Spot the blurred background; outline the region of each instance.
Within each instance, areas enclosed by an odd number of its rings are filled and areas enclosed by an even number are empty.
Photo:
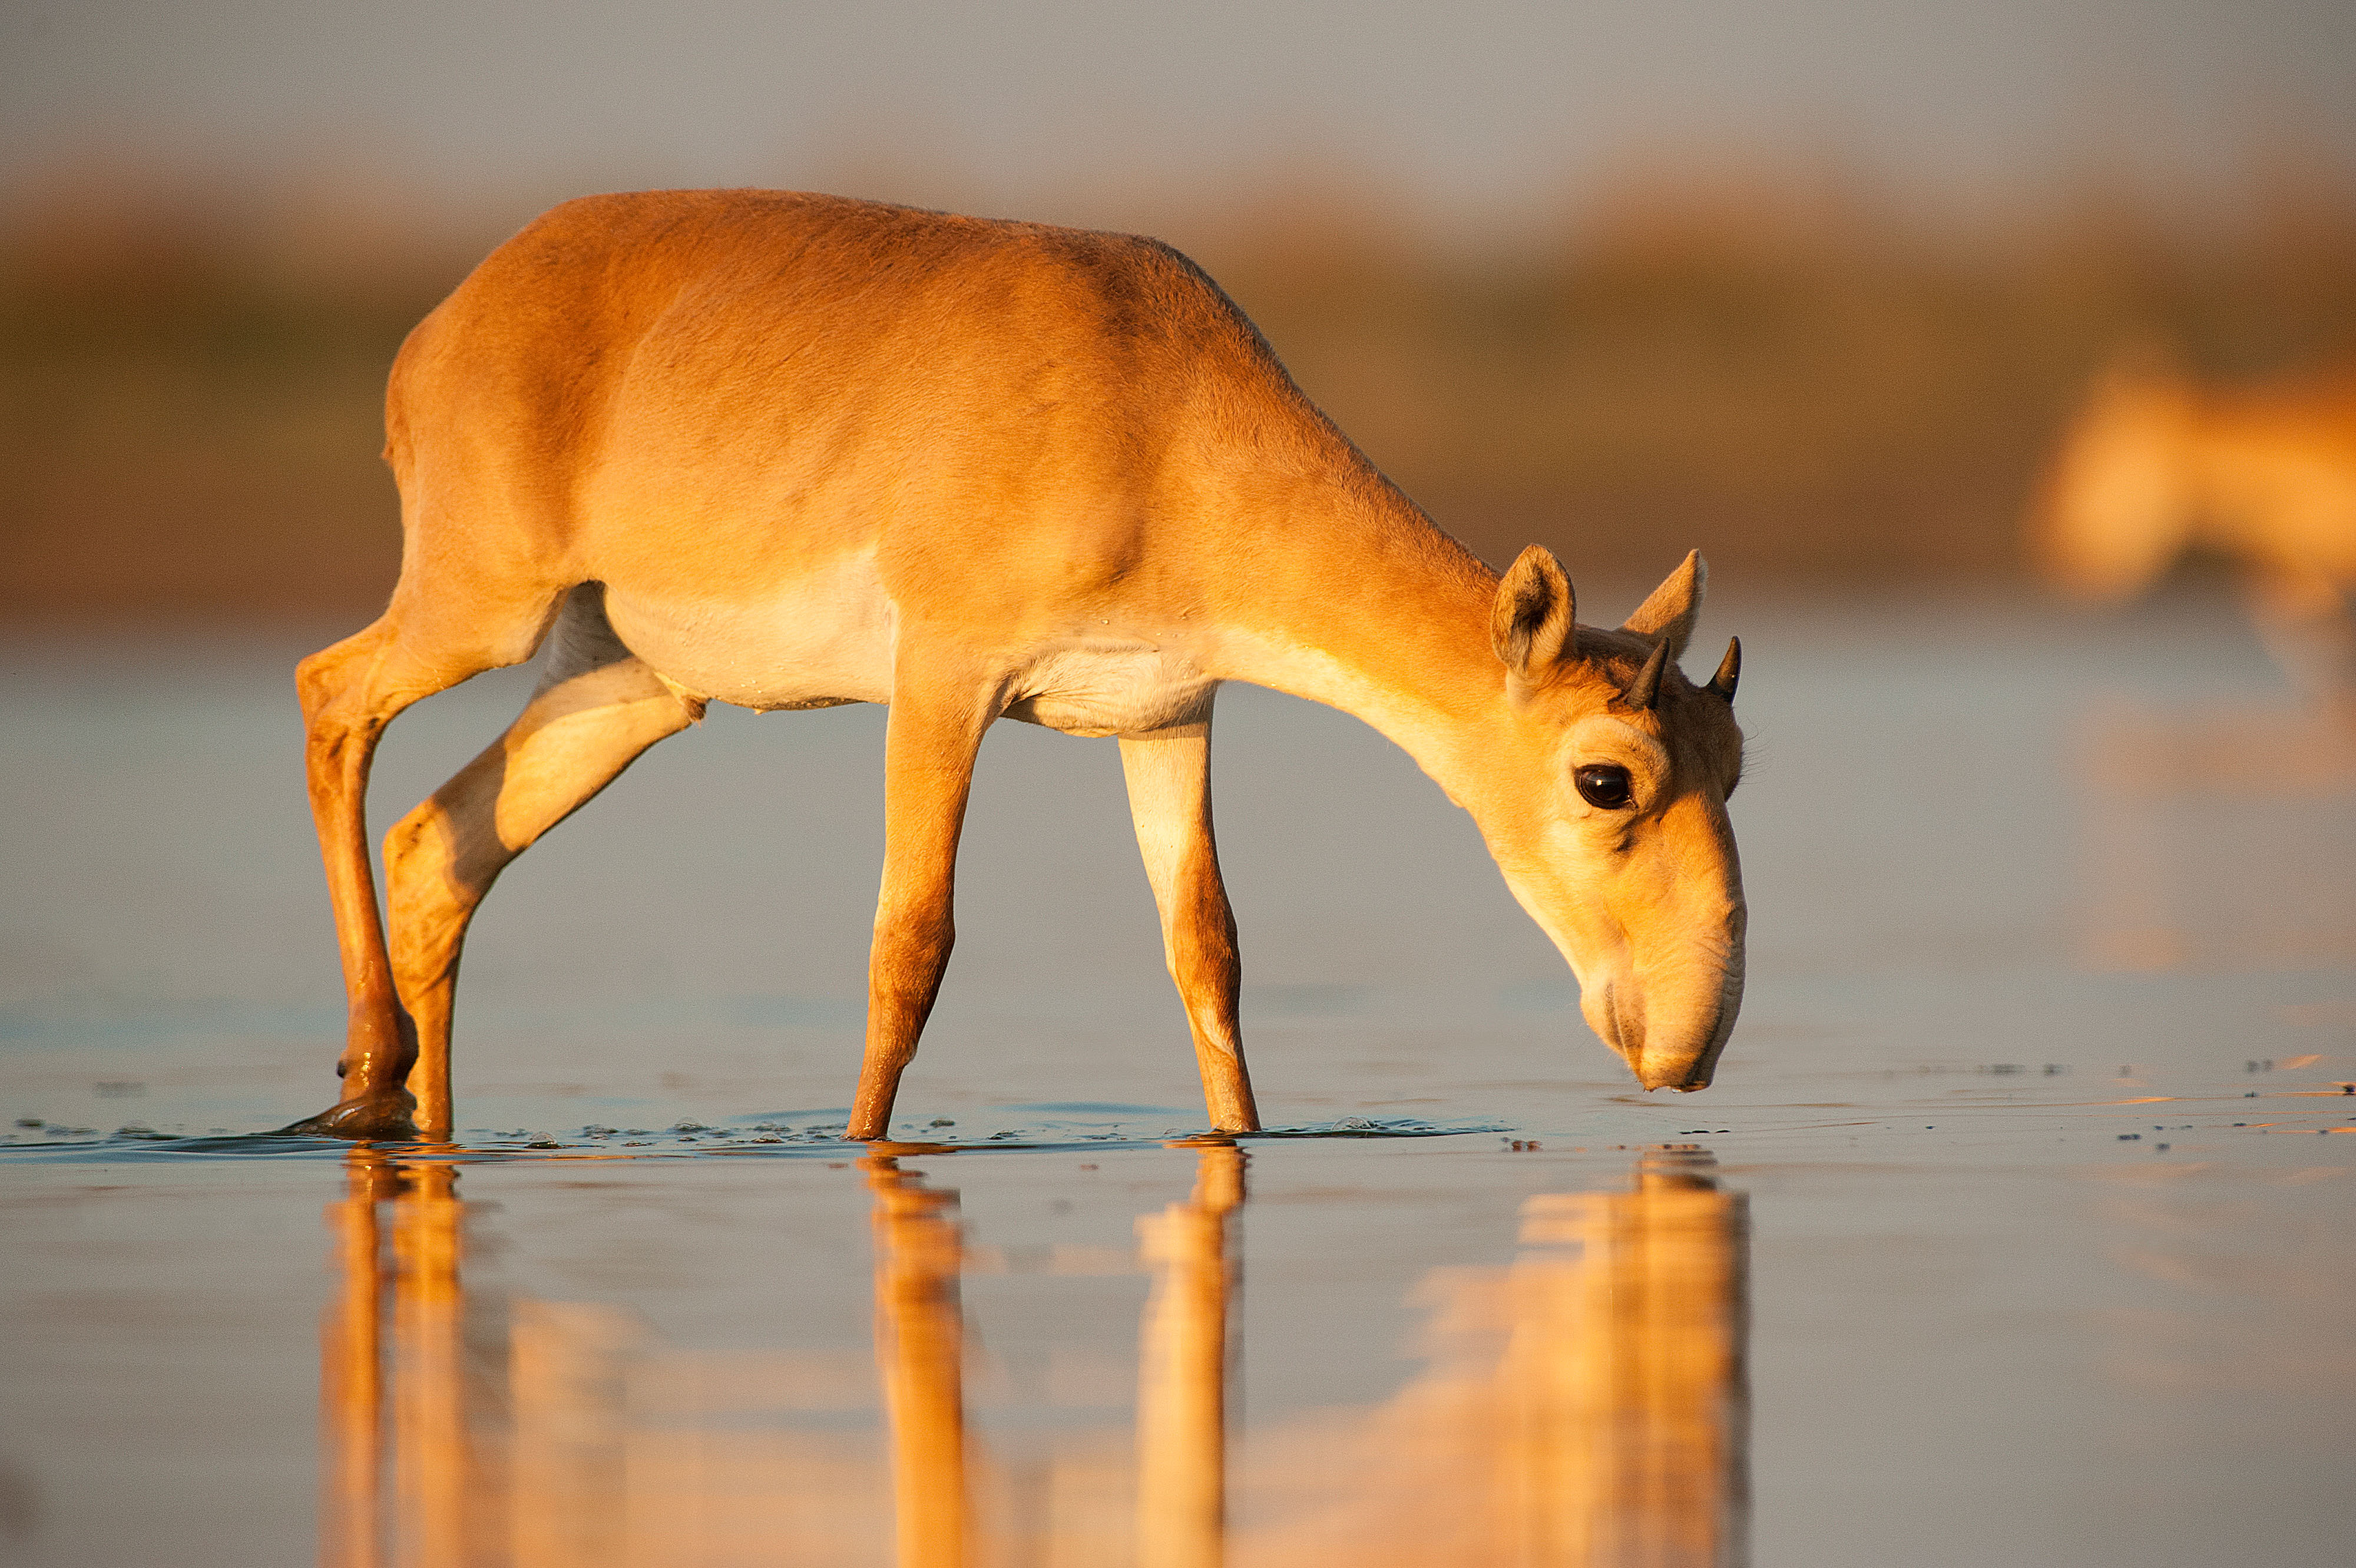
[[[2075,614],[2035,585],[2022,523],[2072,413],[2121,356],[2220,385],[2356,362],[2356,7],[2342,0],[1537,0],[758,4],[754,0],[5,0],[0,17],[0,1563],[293,1562],[319,1520],[323,1562],[657,1563],[884,1560],[895,1335],[972,1348],[927,1385],[969,1429],[978,1495],[1011,1563],[1120,1564],[1120,1493],[1160,1389],[1234,1390],[1235,1563],[1501,1561],[1487,1519],[1534,1564],[2341,1564],[2355,1526],[2356,1299],[2356,727],[2299,703],[2218,569],[2121,609]],[[882,818],[882,710],[712,714],[509,872],[470,939],[455,1066],[466,1168],[235,1139],[324,1107],[344,1002],[301,778],[294,661],[373,616],[399,564],[380,401],[401,338],[501,237],[568,196],[654,186],[786,186],[1158,235],[1203,262],[1372,459],[1492,563],[1546,542],[1608,623],[1697,544],[1717,569],[1696,667],[1740,632],[1751,766],[1735,805],[1751,920],[1743,1022],[1710,1095],[1644,1099],[1580,1022],[1571,979],[1455,811],[1403,753],[1344,715],[1246,687],[1220,698],[1219,834],[1248,952],[1243,1012],[1272,1138],[1248,1153],[1161,1146],[1201,1112],[1111,748],[1010,724],[992,731],[959,854],[959,955],[901,1101],[902,1133],[960,1149],[900,1171],[836,1143],[860,1042]],[[532,681],[509,670],[420,705],[382,754],[369,811],[380,832],[499,731]],[[414,1521],[485,1497],[471,1557]],[[1618,1520],[1639,1552],[1564,1545],[1587,1520]],[[376,1557],[377,1482],[412,1533]]]
[[[1543,540],[1580,572],[1657,573],[1692,544],[1748,582],[1997,581],[2022,572],[2019,520],[2058,427],[2097,367],[2126,348],[2157,344],[2201,374],[2255,376],[2356,350],[2356,9],[2321,0],[2027,0],[1551,5],[1146,4],[554,5],[522,0],[328,7],[276,0],[16,0],[0,18],[0,601],[11,618],[361,618],[384,597],[398,563],[394,492],[378,459],[381,378],[403,333],[491,243],[561,198],[654,185],[768,184],[1157,234],[1200,259],[1261,326],[1308,392],[1435,517],[1494,562]]]

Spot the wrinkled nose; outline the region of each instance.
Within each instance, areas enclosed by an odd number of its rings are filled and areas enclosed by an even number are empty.
[[[1633,1075],[1647,1091],[1665,1089],[1690,1093],[1708,1087],[1739,1009],[1740,980],[1730,976],[1700,1006],[1649,1006],[1624,983],[1600,987],[1582,1001],[1590,1026],[1625,1060]]]

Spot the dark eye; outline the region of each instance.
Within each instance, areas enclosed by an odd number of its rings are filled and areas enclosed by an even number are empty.
[[[1630,776],[1626,768],[1614,765],[1592,765],[1580,768],[1575,773],[1574,781],[1580,793],[1590,805],[1606,810],[1619,810],[1628,805],[1631,798]]]

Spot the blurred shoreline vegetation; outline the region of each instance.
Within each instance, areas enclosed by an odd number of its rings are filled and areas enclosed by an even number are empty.
[[[11,193],[0,219],[0,607],[56,616],[158,613],[201,618],[351,613],[381,605],[399,561],[397,496],[381,461],[383,380],[402,337],[473,263],[431,218],[405,217],[398,202],[325,186],[269,187],[112,163],[67,169]]]
[[[2020,515],[2056,431],[2097,368],[2126,346],[2158,344],[2207,375],[2254,375],[2356,354],[2356,179],[2324,162],[2288,156],[2255,167],[2229,198],[2165,199],[2126,178],[2089,176],[1963,214],[1927,212],[1871,182],[1815,167],[1684,160],[1636,170],[1550,223],[1480,233],[1421,221],[1365,181],[1280,174],[1229,192],[1122,209],[1201,261],[1259,324],[1308,392],[1440,523],[1494,562],[1538,539],[1579,573],[1644,574],[1696,544],[1745,577],[1837,585],[2017,575]],[[0,195],[0,611],[22,617],[361,617],[381,604],[398,564],[397,503],[379,456],[382,379],[402,336],[533,203],[494,220],[357,177],[260,181],[116,161],[60,167]]]

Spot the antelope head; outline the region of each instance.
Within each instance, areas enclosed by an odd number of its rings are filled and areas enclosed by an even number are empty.
[[[1731,712],[1740,660],[1736,641],[1709,682],[1694,685],[1677,667],[1701,604],[1707,568],[1690,555],[1617,630],[1575,625],[1572,585],[1551,553],[1531,545],[1505,575],[1494,604],[1493,640],[1503,669],[1504,744],[1485,773],[1496,785],[1473,811],[1515,896],[1562,951],[1580,983],[1582,1012],[1594,1032],[1622,1057],[1644,1088],[1705,1089],[1736,1019],[1743,987],[1746,907],[1726,802],[1741,775],[1742,736]]]

